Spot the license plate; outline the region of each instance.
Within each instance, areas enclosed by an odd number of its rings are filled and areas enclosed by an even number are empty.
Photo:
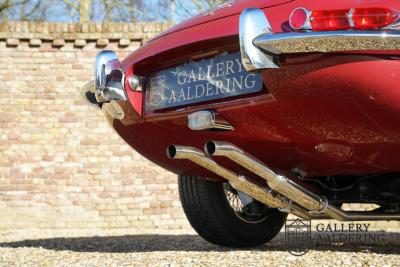
[[[157,72],[148,79],[146,98],[146,108],[153,111],[161,109],[170,108],[224,98],[258,92],[262,90],[263,84],[260,74],[247,72],[244,68],[241,61],[240,53],[222,55],[209,59],[197,62],[193,62],[173,68]]]

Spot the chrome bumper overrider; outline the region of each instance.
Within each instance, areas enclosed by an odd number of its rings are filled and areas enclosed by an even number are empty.
[[[239,31],[242,60],[246,70],[251,71],[262,69],[275,68],[279,68],[279,55],[286,54],[320,52],[366,51],[400,50],[400,29],[389,29],[370,31],[356,31],[352,30],[344,31],[299,32],[281,33],[273,33],[268,20],[262,10],[254,8],[250,8],[243,11],[240,17],[240,29]]]
[[[107,119],[110,115],[112,119],[124,120],[126,112],[129,103],[124,100],[112,100],[108,102],[99,102],[96,96],[96,89],[95,82],[91,81],[84,85],[80,90],[80,94],[82,99],[87,103],[98,108],[101,108],[105,114]]]
[[[88,103],[97,107],[101,107],[108,120],[116,119],[120,120],[125,124],[131,123],[131,119],[126,119],[126,114],[131,113],[132,108],[128,103],[124,85],[125,81],[125,75],[121,67],[121,64],[114,52],[110,51],[102,51],[96,56],[95,69],[95,80],[84,85],[80,90],[81,97]]]
[[[125,93],[124,82],[124,72],[122,71],[121,64],[117,56],[114,52],[110,51],[102,51],[96,56],[95,69],[95,80],[88,83],[81,88],[81,95],[88,103],[92,104],[99,105],[106,102],[117,101],[126,101],[127,97]]]

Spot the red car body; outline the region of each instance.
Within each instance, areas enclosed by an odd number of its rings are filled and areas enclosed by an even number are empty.
[[[220,178],[188,161],[171,161],[164,153],[169,144],[179,143],[202,148],[206,140],[226,140],[237,145],[266,163],[273,169],[289,172],[296,168],[304,171],[309,176],[349,175],[400,171],[400,160],[392,155],[400,153],[400,93],[397,82],[400,74],[399,51],[316,53],[283,56],[281,69],[269,69],[262,72],[265,87],[261,92],[247,96],[208,102],[156,112],[146,111],[144,93],[126,90],[129,100],[135,111],[135,123],[126,125],[115,119],[112,125],[127,143],[144,156],[159,165],[178,174],[189,173],[216,179]],[[274,32],[292,31],[288,25],[288,17],[297,6],[312,9],[336,9],[354,7],[377,6],[377,1],[247,1],[235,1],[231,7],[218,10],[209,15],[200,15],[176,26],[147,43],[121,62],[127,78],[132,73],[145,77],[158,70],[169,68],[186,61],[206,55],[239,50],[238,29],[240,11],[247,7],[260,7],[267,16]],[[236,131],[224,132],[210,132],[192,131],[187,126],[187,115],[193,111],[212,108],[234,126]],[[400,1],[379,1],[379,6],[385,6],[400,10]],[[238,169],[235,165],[225,161],[225,166]]]
[[[189,221],[197,232],[208,241],[225,246],[254,246],[271,240],[280,230],[288,213],[307,219],[334,219],[342,221],[379,220],[400,220],[400,161],[396,155],[400,153],[400,92],[397,82],[400,76],[400,2],[367,0],[336,1],[239,0],[231,1],[182,23],[153,39],[120,62],[113,51],[102,51],[96,58],[95,81],[84,87],[82,91],[89,102],[101,107],[112,126],[131,147],[153,162],[179,175],[178,184],[182,205]],[[348,211],[340,209],[343,203],[374,203],[380,207],[370,211]]]

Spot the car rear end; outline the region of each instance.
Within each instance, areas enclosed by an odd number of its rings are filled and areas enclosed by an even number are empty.
[[[98,58],[96,87],[104,90],[92,90],[113,126],[125,141],[150,160],[176,173],[192,173],[218,180],[220,177],[189,162],[169,160],[164,151],[171,143],[182,143],[201,148],[207,140],[225,140],[239,145],[274,168],[290,172],[298,168],[310,175],[324,175],[368,173],[384,170],[400,171],[397,161],[389,159],[392,152],[400,149],[391,145],[397,141],[400,94],[395,85],[398,78],[399,61],[397,23],[391,16],[397,16],[400,4],[392,1],[348,1],[344,2],[300,1],[244,1],[229,1],[220,7],[202,14],[173,28],[150,41],[122,61],[104,51]],[[368,18],[378,17],[387,10],[391,15],[379,17],[378,22],[368,24]],[[109,74],[111,86],[101,85],[104,74]],[[240,14],[247,8],[254,8],[255,12],[247,10],[239,27]],[[367,21],[363,27],[363,19]]]
[[[400,163],[395,155],[400,153],[400,93],[398,89],[400,37],[399,18],[400,3],[392,1],[268,1],[238,0],[225,3],[177,26],[150,41],[121,62],[112,51],[103,51],[97,56],[95,81],[84,87],[82,92],[89,102],[102,108],[111,125],[126,142],[140,153],[157,164],[178,174],[179,193],[183,208],[194,229],[205,239],[219,245],[239,247],[259,245],[271,240],[281,229],[289,212],[303,219],[335,219],[340,221],[381,220],[400,220],[398,196],[398,176],[389,173],[400,173]],[[347,211],[341,209],[343,203],[378,203],[381,207],[370,211]]]

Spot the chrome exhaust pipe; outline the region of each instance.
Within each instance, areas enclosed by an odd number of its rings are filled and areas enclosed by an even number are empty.
[[[400,220],[400,214],[394,214],[367,212],[346,212],[330,204],[325,196],[320,196],[299,185],[287,178],[277,174],[265,165],[259,160],[248,154],[239,148],[227,142],[217,141],[208,141],[205,146],[205,151],[208,156],[224,156],[230,159],[245,168],[265,179],[271,189],[284,196],[308,210],[311,218],[324,217],[320,214],[325,214],[329,217],[341,221],[379,220]]]
[[[311,192],[304,193],[303,189],[297,186],[285,177],[277,174],[257,159],[248,154],[237,147],[229,143],[220,141],[208,141],[205,146],[205,151],[208,156],[225,156],[261,177],[265,179],[271,189],[283,195],[304,207],[314,212],[319,212],[326,208],[326,200],[318,196]]]
[[[278,194],[274,197],[269,190],[248,180],[244,177],[236,174],[218,164],[213,160],[205,155],[201,150],[193,147],[174,145],[170,145],[167,149],[167,156],[171,159],[185,159],[190,160],[200,166],[228,180],[233,188],[271,207],[279,209],[293,214],[304,219],[310,219],[310,216],[304,208],[300,207],[284,197]]]
[[[400,220],[400,214],[398,213],[392,213],[394,214],[389,213],[369,211],[344,211],[332,205],[328,205],[328,206],[325,213],[335,219],[341,221],[363,221],[374,220],[379,221],[379,220],[383,221],[396,220]]]

